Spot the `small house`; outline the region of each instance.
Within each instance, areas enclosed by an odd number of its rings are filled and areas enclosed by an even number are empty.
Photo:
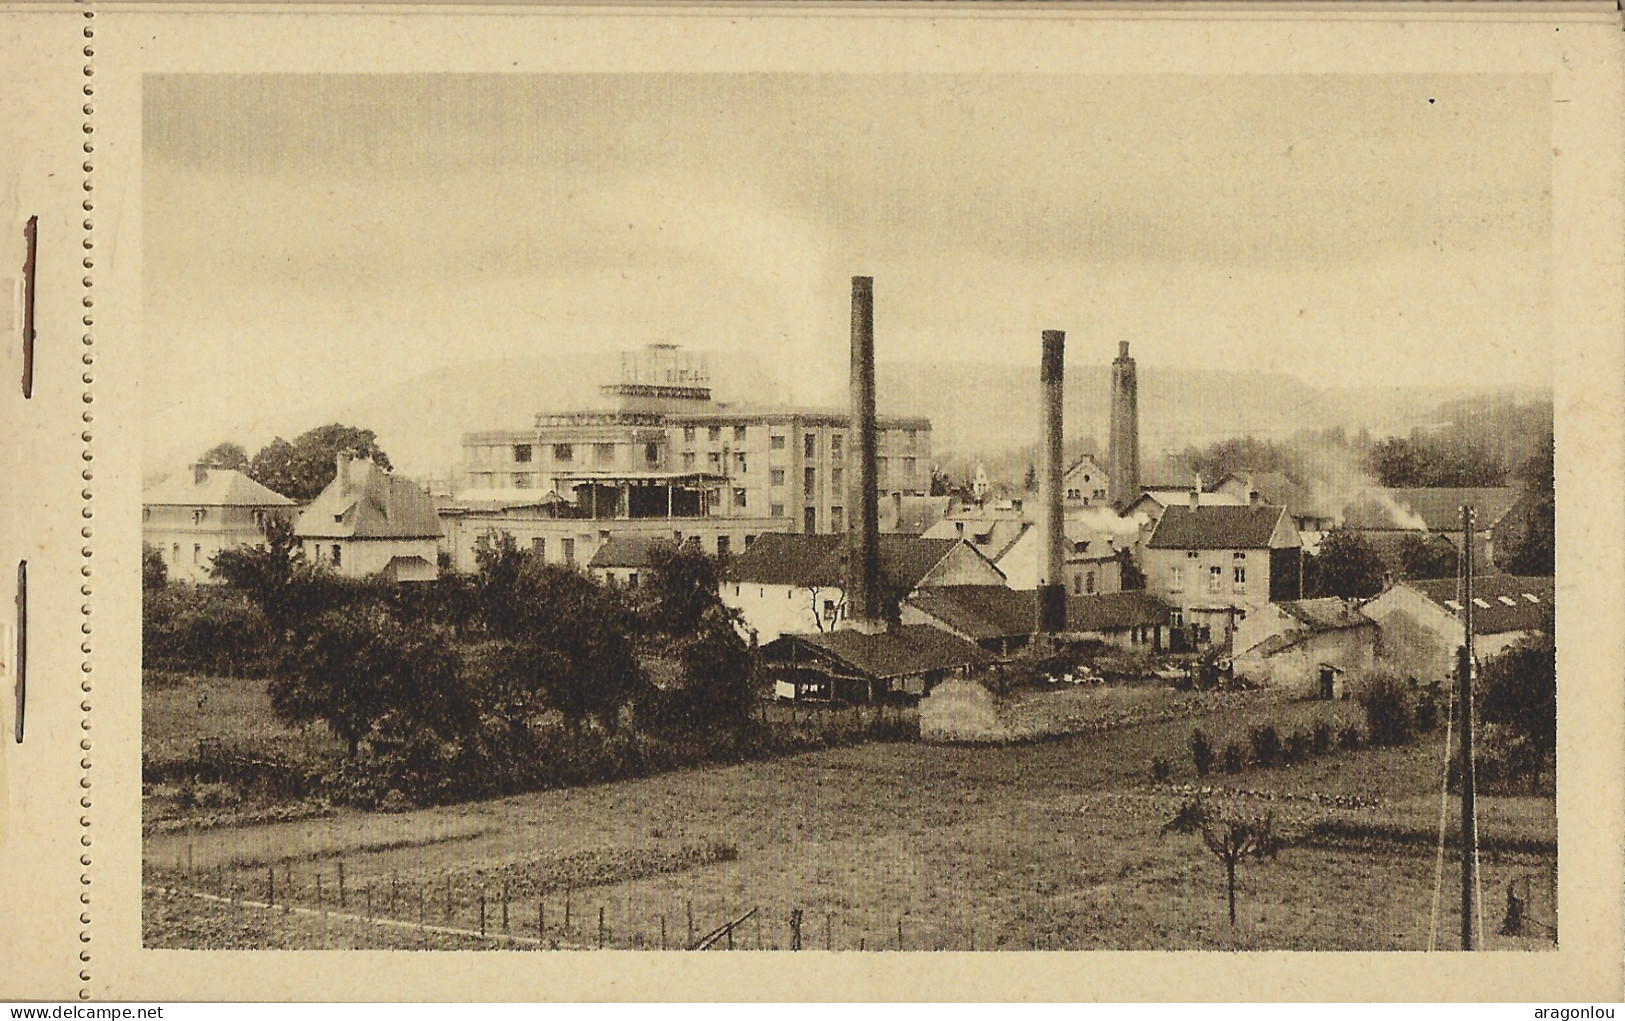
[[[210,570],[215,555],[224,550],[263,543],[268,516],[293,513],[294,501],[275,492],[235,470],[215,468],[201,463],[192,465],[187,473],[168,478],[143,491],[142,540],[156,549],[164,562],[171,581],[210,582]]]
[[[342,452],[337,456],[335,478],[300,514],[294,530],[310,561],[347,577],[383,576],[397,582],[433,580],[438,577],[438,549],[441,531],[433,497],[422,487],[399,477],[370,460]]]
[[[1233,661],[1235,674],[1262,684],[1322,695],[1325,684],[1339,685],[1341,678],[1364,676],[1375,666],[1378,634],[1377,623],[1354,602],[1333,597],[1277,602],[1250,614],[1238,627],[1234,644],[1237,651]]]

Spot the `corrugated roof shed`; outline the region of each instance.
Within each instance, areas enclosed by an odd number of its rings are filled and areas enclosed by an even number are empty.
[[[1538,630],[1550,626],[1553,609],[1554,578],[1549,577],[1526,577],[1503,575],[1480,577],[1475,575],[1474,633],[1483,635]],[[1461,607],[1457,599],[1457,583],[1455,579],[1404,582],[1452,615],[1459,615]]]
[[[196,506],[289,507],[296,502],[273,491],[236,470],[210,468],[200,473],[192,471],[169,477],[142,492],[143,505],[162,506],[186,505]]]
[[[1170,607],[1159,598],[1141,589],[1104,594],[1069,596],[1066,601],[1066,629],[1070,632],[1101,632],[1153,625],[1166,625],[1170,619]]]
[[[994,662],[994,657],[977,645],[930,625],[914,625],[894,628],[871,635],[849,628],[816,635],[786,635],[770,645],[782,642],[800,642],[840,661],[856,673],[879,680],[917,675],[937,671],[983,666]]]
[[[1284,507],[1267,505],[1253,506],[1203,506],[1193,511],[1188,504],[1175,504],[1166,508],[1148,543],[1149,548],[1173,549],[1260,549],[1269,547],[1271,538],[1286,512]]]
[[[358,459],[349,463],[347,477],[336,477],[301,514],[295,529],[295,535],[312,538],[439,538],[441,531],[433,497],[419,485],[397,477],[368,460]]]

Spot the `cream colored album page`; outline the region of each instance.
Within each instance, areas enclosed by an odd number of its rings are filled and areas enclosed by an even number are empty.
[[[28,913],[58,930],[29,984],[87,998],[1619,999],[1621,995],[1622,549],[1621,22],[1610,4],[1150,10],[950,5],[529,7],[95,4],[64,17],[6,13],[7,39],[66,54],[65,73],[27,83],[61,141],[69,213],[55,215],[50,271],[70,298],[50,355],[62,405],[34,475],[56,500],[21,530],[45,536],[39,716],[6,755],[10,839],[29,834],[43,861]]]

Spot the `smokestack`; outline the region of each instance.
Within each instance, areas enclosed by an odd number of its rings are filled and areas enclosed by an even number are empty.
[[[194,481],[194,484],[200,486],[207,482],[209,475],[208,467],[205,463],[199,462],[192,465]]]
[[[852,277],[851,316],[851,360],[850,375],[853,448],[857,458],[857,504],[851,516],[848,539],[847,599],[852,628],[869,633],[884,630],[884,617],[880,601],[875,384],[872,277]]]
[[[1110,457],[1110,486],[1109,497],[1113,506],[1121,512],[1140,495],[1140,482],[1136,364],[1129,354],[1129,344],[1125,341],[1119,344],[1119,355],[1112,365],[1111,413],[1109,439]]]
[[[1037,589],[1037,632],[1056,635],[1065,629],[1064,534],[1062,514],[1064,331],[1047,330],[1042,332],[1041,381],[1039,550]]]

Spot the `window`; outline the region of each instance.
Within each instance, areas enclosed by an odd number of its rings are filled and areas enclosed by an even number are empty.
[[[202,508],[196,508],[192,514],[192,518],[194,525],[200,524],[207,518],[207,511]]]
[[[813,506],[804,507],[804,516],[803,527],[805,532],[810,533],[816,532],[817,528],[817,508]]]
[[[745,545],[747,549],[753,544],[756,538],[756,534],[745,534]],[[737,593],[737,586],[736,588],[736,595]]]
[[[1086,572],[1085,579],[1085,594],[1093,594],[1096,590],[1096,577],[1094,571]]]
[[[1183,591],[1184,570],[1177,566],[1172,568],[1170,579],[1170,590],[1176,592]]]
[[[770,449],[775,450],[781,450],[786,448],[786,437],[781,434],[775,434],[770,436]]]
[[[693,426],[687,426],[683,428],[683,439],[685,443],[691,444],[695,442],[696,436],[696,428]]]
[[[629,572],[627,576],[627,588],[630,590],[635,590],[638,586],[638,574],[635,572]]]
[[[844,521],[844,511],[842,506],[833,506],[831,510],[830,518],[832,531],[838,533],[842,532],[845,528]]]
[[[876,457],[876,473],[878,485],[886,485],[888,482],[888,459],[885,457]]]
[[[742,425],[736,425],[733,429],[733,439],[737,442],[744,442],[747,437],[747,427]]]
[[[615,445],[611,443],[595,443],[593,446],[595,463],[601,465],[613,465],[615,456]]]
[[[176,543],[172,545],[171,564],[179,564],[181,555],[180,548],[180,544]]]
[[[532,550],[537,559],[545,561],[546,555],[546,537],[532,537]]]
[[[1246,570],[1245,566],[1235,566],[1233,569],[1233,578],[1234,588],[1238,591],[1244,590],[1246,583]]]
[[[742,475],[748,473],[747,453],[743,451],[737,451],[734,456],[735,466],[737,473]]]
[[[803,481],[804,495],[811,496],[816,492],[816,468],[809,467],[804,469],[804,476]]]
[[[573,445],[566,443],[553,444],[552,451],[553,461],[561,463],[569,463],[573,461]]]
[[[1218,566],[1212,566],[1209,568],[1208,589],[1209,593],[1218,593],[1221,587],[1222,573],[1222,569]]]
[[[915,469],[919,467],[919,462],[910,456],[903,458],[903,478],[913,481]]]
[[[808,458],[816,457],[817,451],[817,436],[813,433],[804,434],[804,456]]]
[[[715,473],[720,473],[722,465],[720,452],[713,451],[708,453],[708,463],[711,470]]]
[[[832,599],[826,599],[824,602],[823,615],[826,620],[835,620],[838,612],[838,607],[836,602]]]
[[[1082,588],[1083,580],[1081,575],[1073,575],[1073,595],[1082,595]]]
[[[143,507],[143,521],[149,521],[151,518],[151,507]]]
[[[657,465],[659,462],[659,447],[657,443],[646,443],[645,452],[645,460],[648,465]]]
[[[843,484],[844,473],[842,468],[836,467],[831,469],[831,486],[839,493]]]
[[[843,454],[843,434],[836,433],[831,435],[830,440],[830,452],[832,458],[840,458]]]
[[[781,518],[785,516],[785,508],[783,504],[776,503],[770,505],[770,517]]]
[[[915,430],[911,429],[906,431],[905,435],[906,439],[907,449],[911,451],[915,451],[917,444],[917,434]]]
[[[520,489],[527,489],[532,487],[533,476],[528,473],[520,473],[513,476],[514,487]]]
[[[533,451],[531,444],[515,444],[512,449],[513,462],[518,463],[531,463]]]
[[[775,468],[770,470],[770,484],[774,486],[782,486],[785,482],[785,470],[780,468]]]
[[[202,548],[200,544],[194,544],[192,554],[192,561],[194,565],[201,564],[201,550]],[[337,548],[335,547],[335,552]]]
[[[331,545],[331,561],[335,567],[340,566],[342,562],[342,557],[341,546],[336,543]]]
[[[725,535],[718,535],[716,539],[717,553],[719,557],[724,557],[728,555],[731,545],[729,536]]]
[[[696,460],[696,454],[692,451],[685,451],[682,455],[682,465],[685,470],[690,470],[694,468]]]
[[[572,538],[563,538],[561,541],[561,549],[562,559],[565,564],[573,565],[575,562],[575,540]]]
[[[735,508],[747,508],[747,490],[744,488],[735,488],[733,491],[733,500]]]
[[[710,426],[708,429],[708,440],[713,441],[718,441],[721,437],[721,426]]]
[[[1080,490],[1073,488],[1075,489],[1068,489],[1066,499],[1075,501],[1081,499],[1081,494]]]

